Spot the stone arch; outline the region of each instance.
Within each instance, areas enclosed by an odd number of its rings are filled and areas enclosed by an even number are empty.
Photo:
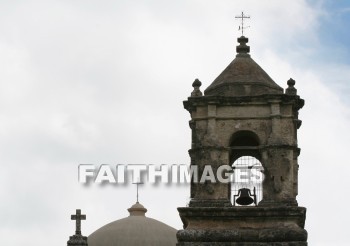
[[[229,154],[230,165],[231,165],[239,158],[243,156],[252,156],[259,160],[262,163],[262,159],[260,151],[260,144],[261,142],[259,137],[255,132],[247,130],[241,130],[232,134],[230,141],[229,147],[230,149],[230,156]]]
[[[230,142],[231,147],[232,146],[256,146],[260,145],[260,140],[258,136],[255,132],[247,130],[241,130],[232,134]]]

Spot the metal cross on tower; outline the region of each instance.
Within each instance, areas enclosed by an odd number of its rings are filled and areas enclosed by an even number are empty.
[[[139,181],[132,184],[136,184],[137,190],[137,195],[136,193],[137,197],[137,203],[139,200],[139,185],[141,184],[145,184]]]
[[[86,220],[86,215],[81,214],[81,210],[80,209],[76,209],[76,213],[75,215],[71,215],[71,220],[75,220],[76,222],[76,235],[81,235],[81,220]]]
[[[239,26],[239,30],[241,30],[242,34],[243,37],[244,35],[244,29],[248,28],[250,26],[245,27],[244,24],[244,19],[250,19],[250,16],[245,16],[243,12],[242,11],[241,15],[237,16],[234,17],[237,19],[241,19],[241,25]]]

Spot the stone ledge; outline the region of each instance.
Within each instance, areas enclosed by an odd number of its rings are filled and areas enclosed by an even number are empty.
[[[197,230],[191,229],[181,230],[177,232],[178,242],[217,242],[227,242],[234,243],[232,242],[249,243],[273,243],[280,242],[278,243],[287,242],[306,242],[307,238],[307,233],[305,229],[299,228],[288,228],[274,227],[276,228],[264,229],[256,229],[258,228],[250,229],[217,229]]]
[[[306,212],[306,208],[302,207],[292,206],[268,207],[259,206],[255,207],[234,207],[179,207],[178,210],[181,216],[191,217],[196,218],[208,218],[217,217],[221,219],[230,217],[231,218],[259,218],[268,218],[279,217],[277,218],[286,217],[296,217],[301,218],[305,220]]]
[[[207,95],[199,97],[189,97],[188,100],[183,102],[184,108],[190,112],[194,110],[198,106],[204,106],[210,104],[223,106],[242,105],[242,103],[247,104],[269,104],[271,100],[280,100],[284,104],[293,104],[297,110],[301,109],[304,105],[304,100],[297,95],[275,94],[264,94],[266,95],[246,96],[209,96]]]
[[[203,242],[199,243],[193,242],[181,242],[183,243],[178,243],[177,246],[306,246],[309,244],[306,242],[271,242],[267,243],[261,242],[209,242]]]
[[[306,213],[306,208],[302,207],[255,207],[188,207],[177,208],[184,225],[184,230],[177,231],[178,242],[293,242],[298,241],[305,242],[307,239],[307,233],[304,228]]]

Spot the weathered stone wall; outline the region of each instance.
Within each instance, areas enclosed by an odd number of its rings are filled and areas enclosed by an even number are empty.
[[[206,97],[199,97],[192,101],[185,102],[191,114],[192,142],[192,148],[190,152],[192,165],[197,165],[201,171],[205,165],[212,165],[214,170],[223,165],[232,165],[234,160],[241,156],[250,152],[261,161],[265,171],[265,177],[263,195],[265,205],[270,204],[274,201],[291,205],[296,204],[298,167],[297,160],[298,153],[296,133],[297,127],[295,123],[298,119],[297,110],[292,109],[297,107],[300,98],[280,95],[271,98],[266,97],[256,97],[246,102],[223,101],[219,98],[206,99]],[[191,197],[195,199],[230,199],[230,191],[229,184],[216,184],[206,183],[204,184],[193,184],[191,188]],[[250,132],[257,136],[259,144],[254,151],[247,151],[232,148],[231,143],[235,134],[242,131]]]

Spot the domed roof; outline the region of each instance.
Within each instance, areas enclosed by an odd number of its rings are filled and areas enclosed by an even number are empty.
[[[176,235],[177,230],[159,221],[145,216],[147,209],[142,206],[139,202],[138,202],[128,209],[130,216],[110,223],[93,232],[88,238],[88,246],[143,246],[147,245],[158,246],[175,246],[177,242]]]
[[[264,70],[252,59],[248,53],[250,48],[246,44],[249,39],[243,36],[237,39],[240,44],[237,48],[238,53],[236,57],[226,68],[213,82],[205,91],[205,95],[235,96],[252,96],[266,94],[283,94],[283,88],[276,84]]]

